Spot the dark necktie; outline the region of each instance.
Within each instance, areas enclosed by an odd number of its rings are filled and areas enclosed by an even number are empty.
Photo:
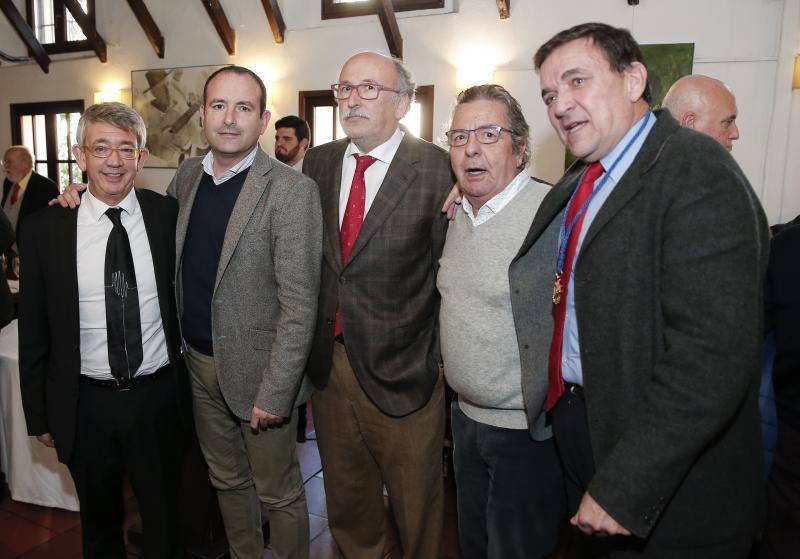
[[[564,393],[564,385],[561,367],[564,329],[567,306],[567,293],[573,265],[586,211],[580,215],[572,230],[567,245],[567,249],[560,282],[562,291],[559,302],[554,305],[554,328],[549,357],[549,382],[545,405],[545,410],[550,410]],[[570,223],[592,193],[595,181],[603,174],[603,166],[598,162],[593,162],[586,170],[570,205],[566,223]]]
[[[21,187],[18,182],[13,185],[13,187],[10,196],[10,204],[12,205],[16,203],[18,199],[20,193]]]
[[[109,208],[105,213],[112,223],[113,227],[107,242],[105,263],[105,291],[108,355],[112,375],[117,379],[133,378],[143,359],[142,337],[138,293],[134,264],[128,235],[121,222],[122,208]]]
[[[362,226],[365,212],[366,189],[365,182],[365,172],[377,159],[371,156],[364,156],[356,154],[356,167],[340,231],[340,242],[343,264],[347,263],[350,253]],[[337,309],[334,328],[334,337],[341,335],[343,330],[342,326],[341,311]]]

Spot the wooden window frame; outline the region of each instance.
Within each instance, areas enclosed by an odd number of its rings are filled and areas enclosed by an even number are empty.
[[[70,151],[68,160],[59,160],[58,155],[58,140],[57,125],[55,115],[62,113],[83,113],[85,108],[84,100],[79,100],[10,104],[12,145],[22,145],[21,117],[26,115],[45,114],[47,162],[47,176],[60,186],[58,166],[62,163],[74,161],[74,157]],[[34,159],[34,171],[39,160]]]
[[[44,50],[49,54],[56,54],[87,51],[92,51],[93,47],[88,39],[77,41],[67,41],[67,35],[66,20],[68,11],[62,0],[49,0],[52,2],[55,22],[55,31],[54,29],[55,42],[51,43],[42,43]],[[36,35],[36,23],[34,20],[33,0],[26,0],[27,22]],[[95,11],[95,0],[88,0],[87,5],[87,15],[93,26],[96,26]]]
[[[310,130],[310,145],[314,147],[314,108],[320,106],[327,106],[336,107],[337,103],[331,90],[320,90],[300,91],[298,101],[298,116],[308,122]],[[424,85],[416,87],[416,101],[420,103],[420,116],[421,122],[420,137],[425,140],[433,142],[433,123],[434,85]],[[333,126],[336,130],[336,122],[334,121]],[[333,117],[336,118],[336,112]]]
[[[341,18],[362,16],[376,14],[374,2],[363,2],[338,4],[331,0],[321,0],[321,16],[323,20]],[[393,7],[395,12],[411,11],[420,10],[445,8],[445,0],[392,0]]]

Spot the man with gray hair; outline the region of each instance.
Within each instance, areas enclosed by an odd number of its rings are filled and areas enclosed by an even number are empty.
[[[559,524],[565,510],[564,484],[550,428],[546,425],[543,404],[548,385],[547,360],[552,322],[549,283],[557,237],[555,229],[541,239],[526,262],[511,266],[541,202],[551,187],[528,176],[529,129],[519,104],[501,85],[478,85],[459,93],[448,136],[451,163],[464,199],[449,228],[436,282],[442,297],[440,313],[441,346],[447,381],[458,395],[451,408],[460,542],[464,558],[531,558],[548,556],[556,549]],[[527,274],[523,288],[511,293],[509,274]]]
[[[739,130],[736,124],[737,112],[736,100],[729,87],[724,83],[716,79],[699,74],[685,76],[676,81],[668,91],[662,104],[682,126],[694,129],[715,139],[729,151],[731,151],[735,140],[739,140]]]
[[[444,382],[441,374],[436,325],[438,304],[434,275],[448,224],[439,209],[453,182],[445,151],[413,136],[398,125],[414,98],[414,79],[401,62],[369,51],[352,56],[342,68],[338,82],[332,86],[346,138],[307,151],[303,171],[319,184],[323,215],[323,259],[317,328],[307,371],[316,389],[312,402],[325,480],[328,517],[331,533],[347,559],[383,557],[387,519],[382,488],[385,484],[394,514],[404,557],[426,559],[438,556],[443,519],[442,448],[444,429]]]
[[[133,109],[117,102],[90,106],[80,119],[73,153],[80,168],[88,174],[88,189],[78,210],[54,206],[32,215],[22,223],[19,246],[25,287],[21,292],[19,319],[21,393],[29,434],[56,451],[59,459],[69,467],[80,501],[83,550],[85,557],[124,558],[122,484],[126,473],[137,499],[143,523],[143,556],[166,559],[178,556],[176,497],[179,481],[182,427],[190,426],[189,382],[181,354],[173,282],[175,263],[175,226],[178,209],[175,200],[148,190],[134,190],[134,179],[147,157],[145,123]]]

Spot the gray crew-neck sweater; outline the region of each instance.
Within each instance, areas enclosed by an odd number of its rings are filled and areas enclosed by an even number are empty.
[[[442,297],[439,319],[444,370],[447,381],[458,395],[459,407],[467,416],[477,422],[510,429],[528,429],[521,384],[521,366],[511,305],[508,272],[509,266],[522,244],[541,201],[549,190],[548,186],[531,180],[501,211],[476,228],[463,211],[459,211],[449,228],[437,278],[437,285]]]

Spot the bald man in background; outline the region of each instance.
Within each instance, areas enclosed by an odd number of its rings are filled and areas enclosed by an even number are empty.
[[[703,75],[689,75],[681,78],[674,83],[665,96],[662,106],[667,109],[682,126],[694,129],[710,136],[716,140],[728,150],[732,150],[734,141],[739,139],[739,130],[736,124],[736,119],[738,114],[735,97],[728,86],[719,80]]]

